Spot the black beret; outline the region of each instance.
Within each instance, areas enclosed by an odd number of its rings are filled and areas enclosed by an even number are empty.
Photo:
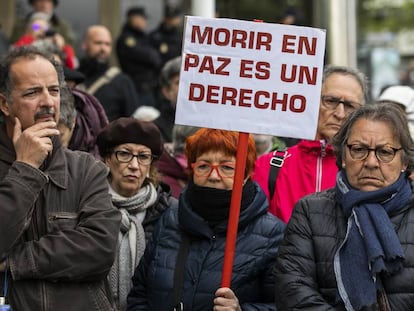
[[[142,7],[131,7],[127,12],[127,16],[128,18],[135,15],[143,16],[143,17],[147,18],[146,12],[144,8]]]
[[[115,147],[122,144],[131,143],[141,144],[150,148],[153,155],[160,157],[163,150],[163,146],[159,129],[154,123],[147,121],[143,121],[130,117],[123,117],[115,120],[108,124],[99,134],[96,141],[101,157],[105,157]]]

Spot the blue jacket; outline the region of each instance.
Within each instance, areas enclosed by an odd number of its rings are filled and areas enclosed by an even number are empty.
[[[134,286],[128,297],[128,310],[172,310],[174,275],[177,255],[181,239],[181,229],[189,235],[191,242],[186,261],[182,293],[185,310],[212,310],[215,291],[221,287],[221,280],[227,228],[227,221],[217,225],[213,231],[201,217],[194,213],[186,200],[186,189],[179,200],[179,208],[169,208],[162,216],[153,234],[153,239],[148,245],[144,256],[136,270],[133,279]],[[241,307],[244,311],[253,310],[275,310],[274,295],[274,280],[271,272],[278,248],[283,236],[285,226],[283,222],[267,212],[268,206],[266,196],[256,183],[257,192],[253,201],[248,207],[240,212],[239,225],[233,269],[231,286],[239,300]]]

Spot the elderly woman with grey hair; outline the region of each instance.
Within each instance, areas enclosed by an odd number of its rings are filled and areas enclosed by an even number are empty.
[[[414,144],[409,132],[406,118],[403,111],[394,105],[377,103],[364,105],[350,115],[332,141],[339,169],[335,187],[320,193],[316,193],[303,198],[296,204],[283,241],[280,247],[274,272],[276,279],[276,305],[279,310],[392,310],[405,311],[414,310],[414,216],[414,206],[413,191],[409,176],[414,166]]]
[[[160,132],[153,123],[139,120],[131,117],[116,119],[108,124],[97,137],[97,143],[101,157],[109,169],[108,180],[109,192],[112,197],[112,203],[122,214],[121,228],[118,237],[118,249],[116,258],[109,275],[109,281],[118,310],[126,310],[126,297],[132,286],[132,275],[144,252],[147,242],[150,238],[154,227],[162,213],[171,206],[177,205],[176,199],[171,196],[169,186],[159,181],[155,162],[161,155],[163,149]]]

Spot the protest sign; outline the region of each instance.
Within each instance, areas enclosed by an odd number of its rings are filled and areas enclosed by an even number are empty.
[[[323,68],[325,44],[325,31],[320,29],[288,25],[252,22],[228,19],[218,19],[194,17],[186,17],[181,70],[175,122],[180,124],[278,136],[315,139],[320,100],[320,93]]]

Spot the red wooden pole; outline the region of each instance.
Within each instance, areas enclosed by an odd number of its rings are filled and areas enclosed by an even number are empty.
[[[224,258],[221,287],[230,287],[233,267],[234,255],[236,243],[241,200],[247,154],[249,133],[240,132],[239,135],[235,170],[234,183],[232,192],[230,208],[225,249]]]
[[[246,163],[249,133],[239,132],[238,148],[237,150],[234,182],[231,199],[230,210],[227,233],[222,276],[221,287],[231,287],[231,279],[233,267],[235,249],[237,236],[239,216],[240,214],[240,206],[241,202],[245,168]],[[263,20],[254,19],[255,22],[263,22]]]

